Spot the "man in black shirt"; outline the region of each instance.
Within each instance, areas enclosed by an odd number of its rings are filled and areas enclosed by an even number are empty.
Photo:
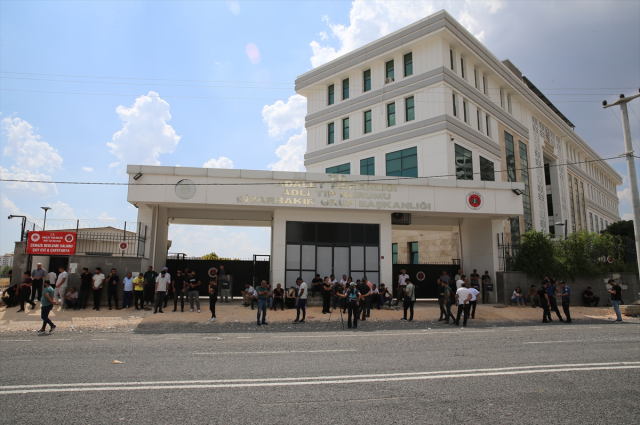
[[[614,279],[609,279],[608,284],[611,285],[611,289],[608,289],[608,291],[611,295],[611,302],[614,308],[617,318],[614,323],[622,323],[622,319],[620,309],[619,307],[622,301],[622,288],[616,283]]]
[[[156,280],[158,273],[154,271],[152,266],[148,266],[148,271],[144,275],[145,284],[144,289],[144,293],[145,305],[150,305],[155,303],[155,286]]]
[[[18,292],[18,285],[12,285],[3,292],[2,296],[2,300],[6,307],[12,307],[17,306],[19,301]]]
[[[312,278],[311,287],[311,291],[312,297],[315,297],[316,292],[322,290],[321,286],[322,286],[323,281],[320,277],[320,274],[316,274],[315,278],[313,280]]]
[[[120,281],[119,277],[116,273],[116,268],[111,269],[111,273],[107,276],[106,281],[107,288],[108,306],[110,311],[112,309],[111,300],[113,297],[115,304],[115,310],[121,310],[118,306],[118,296],[117,291],[118,285]]]
[[[280,283],[278,283],[276,288],[274,289],[273,294],[273,309],[275,312],[277,308],[277,304],[280,303],[281,307],[281,310],[284,311],[284,299],[285,295],[284,288],[283,290]]]
[[[196,274],[193,270],[188,278],[186,278],[185,284],[186,288],[185,292],[188,291],[189,299],[191,307],[190,311],[193,312],[194,310],[194,300],[197,307],[197,312],[200,313],[199,288],[201,286],[201,282],[197,279]]]
[[[591,287],[587,287],[586,291],[583,292],[583,297],[585,306],[589,307],[593,303],[595,308],[596,306],[597,308],[600,298],[593,293]]]
[[[92,279],[93,275],[89,272],[88,268],[84,267],[82,272],[80,276],[81,282],[79,294],[78,309],[86,309],[87,304],[89,296],[92,292]]]
[[[366,301],[370,295],[370,291],[368,286],[366,283],[366,278],[363,278],[363,281],[357,280],[356,288],[360,294],[361,298],[359,303],[360,311],[362,316],[361,321],[366,321],[367,305]]]
[[[437,281],[438,298],[437,296],[440,309],[440,316],[439,321],[444,321],[442,320],[448,319],[447,311],[445,307],[445,286],[439,278]]]
[[[330,305],[330,301],[332,294],[332,289],[333,289],[327,277],[323,282],[321,287],[322,289],[323,307],[322,314],[327,314],[331,312]]]
[[[184,302],[185,292],[184,290],[185,278],[183,275],[181,270],[177,270],[177,274],[173,279],[172,283],[172,287],[174,294],[174,307],[173,312],[177,311],[178,298],[180,298],[181,306],[181,311],[184,312]]]
[[[470,276],[470,283],[469,287],[472,287],[479,291],[480,289],[480,276],[477,272],[477,269],[473,269],[473,273]]]
[[[548,321],[546,317],[550,317],[549,300],[547,290],[548,281],[544,280],[541,287],[537,290],[540,303],[543,309],[543,319],[542,323],[549,323],[549,319]]]

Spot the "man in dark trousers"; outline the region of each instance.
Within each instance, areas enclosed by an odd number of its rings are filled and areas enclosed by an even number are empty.
[[[442,280],[442,285],[444,293],[444,302],[446,309],[445,324],[449,324],[449,318],[453,319],[454,324],[456,319],[451,310],[452,305],[455,299],[455,295],[452,291],[448,283]]]
[[[442,321],[446,319],[448,320],[448,317],[445,305],[445,287],[446,287],[440,279],[438,279],[437,282],[438,296],[437,296],[440,309],[440,317],[438,321]]]
[[[584,305],[588,307],[592,304],[594,304],[594,307],[597,307],[600,300],[600,298],[594,294],[591,287],[589,286],[583,293],[583,295]]]
[[[537,291],[539,299],[540,304],[543,309],[543,319],[542,323],[548,323],[551,321],[547,319],[550,318],[549,301],[547,284],[548,286],[549,281],[543,279],[542,285]]]
[[[181,270],[177,270],[176,275],[173,279],[172,283],[172,287],[174,294],[174,307],[173,312],[177,311],[178,298],[180,298],[181,307],[181,311],[184,312],[184,304],[185,290],[184,292],[185,277],[183,275]]]
[[[23,282],[19,285],[20,309],[17,311],[20,312],[26,311],[25,310],[24,304],[27,303],[31,305],[32,309],[35,308],[35,303],[30,300],[32,281],[31,276],[31,272],[27,271],[24,274],[24,278]]]
[[[570,304],[571,290],[568,286],[564,280],[559,282],[561,288],[561,292],[559,296],[561,297],[561,303],[564,313],[566,317],[566,323],[572,323],[570,312]]]
[[[31,296],[30,300],[33,302],[34,300],[39,301],[42,297],[43,282],[47,274],[46,270],[43,268],[41,263],[37,263],[37,267],[33,271],[31,276],[33,283],[31,289]]]
[[[320,274],[316,274],[316,276],[312,279],[311,284],[311,291],[312,297],[315,297],[316,292],[321,292],[321,289],[323,281],[320,276]]]
[[[457,315],[455,320],[454,325],[459,325],[460,317],[464,311],[463,322],[463,326],[467,326],[467,320],[470,314],[470,305],[469,303],[472,297],[471,293],[466,287],[466,283],[462,282],[460,288],[456,292],[456,296],[455,296],[458,306]]]
[[[273,294],[273,309],[275,312],[277,308],[277,304],[280,303],[281,307],[281,310],[284,311],[284,306],[285,292],[282,288],[280,283],[278,283],[276,288],[274,289]]]
[[[361,321],[366,321],[367,298],[370,296],[370,292],[369,287],[366,282],[366,278],[363,278],[363,280],[358,280],[359,284],[356,285],[356,288],[360,294],[359,306],[362,317],[361,316]]]
[[[322,292],[323,304],[322,314],[327,314],[331,312],[330,306],[330,302],[332,294],[332,285],[326,277],[322,284],[321,288]]]
[[[107,291],[108,304],[109,310],[112,310],[111,299],[114,298],[115,308],[117,310],[121,310],[118,306],[118,285],[120,281],[120,277],[116,274],[116,270],[114,267],[109,274],[106,279]],[[155,291],[155,285],[154,288]]]
[[[351,329],[352,327],[352,316],[353,318],[353,327],[357,329],[357,325],[359,313],[359,304],[361,300],[361,295],[357,289],[355,283],[351,282],[347,290],[346,288],[343,294],[339,294],[340,297],[346,300],[346,303],[348,311],[348,328]]]
[[[404,288],[404,295],[403,304],[404,316],[401,320],[413,321],[414,309],[414,305],[416,300],[415,295],[415,287],[412,283],[410,279],[406,279],[406,285]],[[411,311],[409,319],[407,319],[407,310]]]
[[[557,305],[556,298],[556,286],[554,280],[549,280],[547,287],[547,292],[549,303],[549,310],[555,312],[560,322],[565,322],[561,315]],[[550,311],[547,319],[552,322]]]
[[[155,303],[155,286],[156,280],[158,273],[154,271],[152,266],[148,266],[148,271],[144,275],[145,285],[144,289],[145,305],[150,305]]]
[[[82,272],[80,275],[80,281],[81,281],[79,294],[79,298],[78,309],[86,309],[87,304],[89,297],[92,292],[92,281],[93,275],[89,271],[87,267],[84,267]]]
[[[611,287],[608,291],[611,295],[611,302],[616,314],[616,318],[615,323],[622,323],[622,318],[621,313],[619,307],[622,301],[622,288],[616,283],[614,279],[609,279],[608,283]]]

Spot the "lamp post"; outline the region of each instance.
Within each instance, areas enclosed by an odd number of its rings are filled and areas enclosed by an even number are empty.
[[[46,218],[48,210],[52,209],[50,208],[52,207],[41,207],[44,211],[44,215],[43,230],[42,228],[43,232],[45,230],[46,222]]]
[[[636,251],[638,261],[640,265],[640,241],[638,238],[640,230],[640,198],[638,192],[638,185],[635,164],[635,160],[632,143],[627,107],[627,103],[634,99],[640,97],[640,93],[626,98],[623,94],[620,94],[619,99],[610,105],[608,105],[606,100],[602,102],[604,109],[612,106],[619,105],[621,110],[623,131],[625,147],[625,153],[619,156],[625,156],[627,160],[629,182],[629,186],[631,191],[633,220],[635,237]]]

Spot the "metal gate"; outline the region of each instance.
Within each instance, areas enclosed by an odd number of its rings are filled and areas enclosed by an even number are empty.
[[[194,259],[180,255],[176,255],[172,258],[168,258],[166,263],[170,273],[173,277],[177,270],[183,271],[187,268],[191,271],[196,271],[196,276],[202,283],[199,290],[200,296],[208,296],[208,286],[213,277],[216,276],[220,265],[224,265],[225,269],[228,274],[232,276],[232,295],[239,298],[247,282],[253,286],[263,280],[270,281],[270,255],[254,255],[254,260],[210,260]]]
[[[445,269],[450,276],[455,276],[460,266],[460,260],[454,260],[450,263],[409,264],[393,264],[393,284],[394,298],[396,295],[396,289],[398,282],[398,276],[403,268],[409,276],[412,282],[416,287],[416,298],[427,298],[436,299],[438,294],[437,280]]]

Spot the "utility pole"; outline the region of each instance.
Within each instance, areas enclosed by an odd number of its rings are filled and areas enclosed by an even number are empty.
[[[628,174],[632,200],[632,207],[634,227],[636,252],[639,269],[640,267],[640,242],[638,238],[640,231],[640,199],[638,191],[638,187],[634,153],[632,143],[627,107],[627,103],[634,99],[640,97],[640,93],[627,98],[621,93],[619,99],[610,105],[607,105],[606,99],[602,104],[605,109],[619,104],[621,110],[625,147],[625,153],[619,156],[625,156],[627,160]]]

